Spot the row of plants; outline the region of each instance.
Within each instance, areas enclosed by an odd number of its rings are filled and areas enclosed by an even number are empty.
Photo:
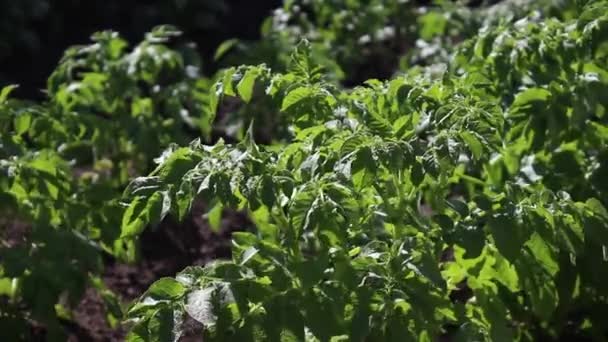
[[[4,1],[0,4],[0,63],[4,66],[0,72],[0,85],[19,83],[20,87],[13,95],[41,100],[45,98],[38,89],[44,88],[47,77],[54,69],[64,50],[70,45],[86,41],[91,33],[101,30],[110,29],[120,32],[123,37],[132,44],[137,43],[145,33],[155,26],[163,24],[179,25],[185,38],[192,41],[202,60],[206,61],[204,73],[209,77],[216,68],[210,63],[216,46],[224,40],[235,36],[252,39],[258,36],[256,28],[267,15],[269,11],[280,4],[280,0],[268,0],[254,5],[238,0],[163,0],[152,2],[136,0],[111,0],[99,2],[34,0]]]
[[[127,263],[138,259],[136,242],[120,240],[120,223],[124,209],[119,202],[122,191],[135,174],[149,171],[154,166],[154,160],[170,143],[184,143],[197,135],[209,137],[212,117],[206,114],[208,80],[199,77],[197,61],[188,50],[171,49],[168,45],[180,33],[171,27],[161,27],[148,34],[145,40],[130,50],[123,39],[113,32],[103,32],[93,35],[93,45],[70,48],[48,81],[46,103],[34,103],[11,98],[10,93],[15,87],[5,87],[0,98],[0,171],[3,175],[0,182],[3,238],[0,248],[0,294],[4,295],[0,317],[0,334],[3,340],[27,339],[31,322],[45,325],[48,339],[64,339],[60,320],[70,320],[71,308],[77,304],[87,287],[93,287],[101,294],[108,308],[108,317],[115,326],[122,317],[122,308],[118,299],[100,280],[104,253]]]
[[[49,340],[64,340],[63,322],[71,320],[71,311],[88,287],[96,289],[106,304],[109,322],[117,327],[123,319],[133,328],[128,340],[169,340],[179,338],[181,322],[189,316],[202,323],[206,339],[304,340],[431,339],[441,335],[495,339],[554,337],[570,331],[581,336],[606,337],[600,322],[607,302],[601,286],[606,236],[606,123],[606,1],[572,2],[506,2],[487,7],[469,8],[446,3],[423,9],[406,1],[341,1],[288,1],[263,24],[261,42],[228,41],[218,47],[215,57],[228,67],[210,79],[200,76],[201,63],[193,47],[179,39],[180,31],[170,26],[157,27],[132,49],[116,32],[95,33],[92,45],[69,48],[48,81],[45,102],[35,103],[11,97],[12,85],[0,92],[0,226],[0,339],[28,341],[32,324],[44,324]],[[101,279],[104,255],[129,263],[139,258],[139,235],[169,215],[183,220],[196,197],[205,201],[216,219],[226,206],[245,211],[256,224],[256,233],[234,233],[233,260],[187,269],[176,277],[159,279],[128,311]],[[370,80],[356,88],[345,87],[369,75],[365,66],[400,60],[401,73],[388,81]],[[384,78],[396,69],[388,64],[370,73]]]
[[[120,201],[122,190],[135,175],[148,172],[164,159],[160,152],[170,153],[176,144],[185,144],[198,135],[208,142],[214,134],[240,137],[241,113],[232,113],[227,116],[230,125],[216,123],[214,133],[211,126],[216,112],[209,107],[214,95],[209,90],[213,82],[201,75],[202,64],[194,46],[180,38],[181,32],[171,26],[162,26],[148,33],[142,42],[130,49],[125,39],[110,30],[92,35],[93,44],[69,48],[47,82],[46,100],[38,103],[15,98],[10,95],[18,86],[3,87],[0,99],[0,168],[3,176],[0,181],[1,209],[3,214],[0,253],[1,337],[6,340],[31,339],[31,325],[43,324],[47,331],[47,338],[61,340],[64,336],[61,322],[71,320],[71,310],[78,303],[87,287],[93,287],[102,295],[108,310],[108,319],[114,327],[120,322],[123,309],[119,300],[102,282],[103,257],[108,255],[124,262],[132,262],[138,259],[138,241],[121,237],[120,224],[125,207]],[[16,4],[4,13],[18,19],[26,7]],[[231,46],[228,42],[218,48],[217,59]],[[50,9],[49,3],[40,2],[40,13]],[[253,56],[243,56],[242,60],[253,60]],[[42,289],[39,284],[49,284]]]
[[[249,211],[258,231],[233,233],[233,259],[199,267],[189,267],[174,278],[161,278],[129,309],[128,316],[134,325],[128,340],[168,340],[180,338],[182,323],[188,316],[202,323],[204,340],[336,341],[341,340],[433,340],[443,335],[451,339],[500,341],[575,338],[605,340],[608,335],[603,321],[608,309],[605,287],[606,247],[608,240],[608,219],[606,187],[608,123],[606,117],[608,74],[608,3],[602,1],[578,2],[562,17],[534,15],[482,27],[479,33],[459,46],[444,69],[418,68],[388,81],[370,80],[352,89],[341,88],[316,59],[314,45],[305,41],[298,45],[285,72],[275,72],[265,65],[228,68],[215,84],[211,111],[221,102],[235,97],[246,103],[245,109],[262,102],[285,130],[280,144],[256,144],[253,124],[240,142],[206,145],[198,141],[174,150],[150,176],[137,178],[124,193],[130,204],[121,223],[124,237],[136,236],[148,225],[170,215],[183,218],[197,196],[219,207],[231,207]]]

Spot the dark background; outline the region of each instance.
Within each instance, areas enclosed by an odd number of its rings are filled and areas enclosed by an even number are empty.
[[[0,87],[9,84],[20,84],[15,96],[33,99],[41,99],[45,95],[40,91],[46,87],[46,80],[57,64],[65,49],[72,45],[89,43],[91,34],[98,31],[111,29],[118,32],[132,44],[139,42],[148,31],[156,25],[165,24],[175,25],[184,32],[184,39],[195,42],[203,60],[203,72],[208,75],[216,68],[211,58],[217,46],[226,39],[237,38],[248,40],[259,39],[261,23],[273,10],[281,5],[282,0],[158,0],[154,1],[134,0],[0,0]]]

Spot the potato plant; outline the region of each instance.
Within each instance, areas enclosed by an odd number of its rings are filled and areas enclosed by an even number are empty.
[[[251,128],[239,143],[218,142],[210,146],[198,140],[165,153],[162,164],[148,176],[134,179],[123,195],[129,204],[122,221],[122,238],[135,239],[148,225],[171,215],[184,218],[196,197],[206,200],[217,214],[224,206],[248,211],[258,231],[233,233],[233,260],[218,261],[202,267],[189,267],[175,277],[159,279],[130,308],[127,315],[132,326],[128,341],[173,340],[180,338],[182,323],[188,316],[202,324],[201,335],[207,341],[236,340],[275,341],[408,340],[431,341],[443,336],[455,340],[513,341],[574,336],[605,340],[608,334],[604,321],[608,311],[606,280],[608,229],[607,193],[608,159],[607,93],[608,87],[608,1],[577,1],[570,15],[536,20],[534,15],[512,22],[489,24],[470,39],[463,42],[443,69],[419,68],[385,81],[371,79],[353,89],[343,88],[316,62],[312,45],[305,40],[294,49],[286,72],[275,72],[265,65],[230,68],[217,78],[209,105],[212,113],[224,99],[237,98],[250,105],[264,102],[270,112],[277,113],[288,134],[283,143],[257,144]]]
[[[102,254],[106,253],[121,260],[137,259],[137,244],[119,239],[121,218],[124,210],[119,201],[122,191],[134,174],[150,171],[155,159],[170,142],[187,142],[195,136],[209,136],[211,119],[206,112],[209,81],[198,76],[196,60],[188,60],[186,51],[172,50],[167,44],[180,33],[171,27],[159,27],[148,34],[145,40],[128,52],[127,43],[114,32],[102,32],[93,36],[94,44],[69,49],[48,82],[48,100],[43,103],[32,103],[10,97],[14,86],[2,88],[0,95],[0,208],[2,214],[0,236],[0,340],[29,340],[28,322],[35,321],[45,325],[49,340],[64,340],[60,320],[70,320],[70,309],[79,301],[87,286],[97,289],[106,303],[110,320],[117,324],[122,316],[122,310],[116,298],[101,281]],[[10,239],[10,234],[19,236],[19,240]]]
[[[216,59],[226,67],[214,75],[201,75],[202,65],[193,46],[182,40],[176,27],[157,26],[132,48],[116,31],[94,33],[91,45],[70,47],[48,80],[44,102],[32,102],[11,96],[15,86],[0,87],[0,340],[32,340],[31,327],[39,324],[45,327],[47,340],[66,340],[64,329],[85,290],[93,288],[103,298],[109,323],[128,327],[127,341],[178,341],[193,319],[202,325],[197,333],[206,341],[392,341],[477,340],[492,341],[578,339],[607,340],[608,293],[606,289],[608,251],[608,0],[507,1],[472,8],[441,0],[424,7],[414,1],[288,0],[263,23],[260,42],[229,40],[217,48]],[[160,279],[128,307],[103,283],[104,258],[130,263],[138,259],[142,234],[169,216],[178,221],[190,216],[195,203],[206,203],[209,222],[219,222],[225,207],[246,213],[257,229],[232,234],[232,259],[187,268],[174,276]],[[371,74],[382,78],[358,82]]]

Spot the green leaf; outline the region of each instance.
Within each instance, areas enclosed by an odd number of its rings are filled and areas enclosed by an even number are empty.
[[[237,90],[240,96],[246,103],[250,102],[253,96],[254,89],[256,80],[259,75],[259,70],[256,68],[249,68],[245,73],[243,77],[237,85]]]
[[[508,214],[502,215],[495,215],[488,220],[487,225],[491,233],[497,248],[501,254],[511,262],[513,262],[518,259],[521,254],[521,249],[524,243],[527,239],[523,231],[523,227],[520,227],[514,218],[507,216]]]
[[[213,85],[212,86],[210,92],[209,90],[208,111],[213,118],[217,112],[218,106],[222,97],[222,90],[221,86],[222,86],[220,82],[218,82]]]
[[[192,291],[188,293],[186,302],[184,307],[189,316],[201,323],[207,328],[215,325],[218,319],[218,313],[216,308],[225,306],[229,303],[234,301],[234,297],[230,289],[227,284],[211,284],[208,287]]]
[[[189,148],[184,147],[176,149],[175,151],[169,153],[165,152],[168,156],[165,157],[161,156],[164,160],[156,159],[163,162],[151,174],[151,176],[157,176],[166,183],[175,183],[181,180],[186,172],[190,171],[200,160],[200,156],[194,152]]]
[[[557,258],[552,250],[538,233],[534,233],[531,237],[526,243],[526,245],[530,250],[536,259],[545,270],[553,277],[559,270],[559,266],[557,262]]]
[[[486,236],[484,230],[480,227],[472,225],[460,224],[456,227],[454,235],[455,235],[454,240],[458,245],[462,247],[466,250],[465,257],[470,258],[475,258],[479,256],[483,249],[486,243]]]
[[[174,315],[173,310],[167,307],[163,307],[154,313],[150,318],[148,322],[148,337],[150,338],[145,341],[163,342],[166,341],[172,341],[176,340],[174,333]]]
[[[446,204],[456,212],[463,218],[465,218],[470,215],[469,214],[469,209],[467,203],[461,200],[456,198],[454,198],[446,200]]]
[[[233,88],[233,77],[235,76],[236,70],[234,67],[228,69],[224,71],[222,80],[223,92],[225,95],[232,96],[236,96],[236,94]]]
[[[148,335],[148,330],[147,328],[148,320],[147,318],[144,320],[139,322],[132,328],[131,329],[126,337],[126,341],[129,342],[146,342],[151,339]]]
[[[0,91],[0,104],[4,103],[8,98],[11,92],[15,90],[18,86],[19,85],[10,85],[3,87]]]
[[[281,107],[281,111],[285,111],[287,110],[296,104],[311,96],[315,91],[309,87],[299,87],[290,91],[283,99]]]
[[[515,266],[520,274],[520,281],[523,282],[523,289],[530,298],[532,309],[537,316],[546,321],[550,320],[559,302],[557,296],[557,289],[550,275],[542,269],[540,264],[534,262],[527,258],[522,258],[522,262]]]
[[[264,175],[259,183],[258,194],[263,204],[270,208],[275,204],[276,198],[274,184],[272,177],[268,176],[269,175]]]
[[[21,135],[25,133],[29,130],[30,127],[32,122],[32,118],[31,114],[27,113],[20,113],[20,114],[16,116],[14,120],[15,132],[17,135]]]
[[[213,232],[219,232],[221,225],[222,214],[224,206],[223,205],[219,200],[209,211],[207,214],[207,218],[210,226]]]
[[[505,259],[497,255],[495,257],[496,260],[494,266],[495,273],[494,276],[497,280],[513,292],[519,291],[519,279],[518,274],[514,266]]]
[[[369,147],[361,147],[357,152],[351,166],[352,170],[352,179],[354,184],[357,189],[361,189],[370,185],[375,181],[375,176],[377,169],[376,161],[374,159],[372,151]]]
[[[169,212],[171,208],[171,199],[169,193],[166,191],[159,191],[161,192],[156,192],[148,198],[141,196],[136,197],[130,204],[123,216],[121,232],[121,238],[134,237],[138,235],[149,225],[153,226],[159,223]]]
[[[461,132],[460,135],[467,145],[472,153],[475,159],[479,160],[481,157],[483,153],[483,146],[480,141],[476,136],[477,135],[473,132]]]
[[[144,211],[147,205],[147,199],[143,197],[136,197],[130,204],[123,216],[121,232],[121,238],[127,237],[131,237],[136,236],[143,231],[147,223],[145,219],[147,215]]]
[[[230,50],[239,43],[239,39],[230,39],[221,43],[216,50],[213,59],[215,60],[213,61],[217,61],[221,58]]]
[[[165,277],[158,280],[151,285],[146,294],[157,300],[174,300],[183,296],[186,292],[186,288],[181,283],[176,280],[172,278]]]
[[[526,113],[533,114],[535,110],[541,110],[544,106],[547,101],[551,96],[551,92],[545,89],[539,88],[529,88],[517,94],[514,101],[512,105],[512,109],[516,112],[522,112]]]
[[[194,191],[193,184],[189,181],[184,181],[180,186],[179,192],[178,190],[175,195],[176,199],[175,203],[176,203],[175,209],[177,212],[177,217],[181,222],[190,211],[194,197]]]
[[[421,184],[425,177],[424,170],[422,165],[420,162],[416,161],[412,166],[411,173],[411,180],[414,185],[414,186],[418,186]]]
[[[585,203],[587,207],[588,208],[596,215],[606,220],[608,220],[608,211],[597,198],[589,198]]]
[[[316,220],[315,212],[320,209],[320,204],[314,191],[302,191],[297,194],[293,200],[293,203],[289,210],[289,215],[292,225],[298,233],[307,229],[315,224]]]
[[[509,326],[508,317],[508,313],[504,304],[497,296],[489,290],[479,290],[475,291],[475,297],[479,303],[480,311],[489,325],[489,340],[493,341],[506,342],[514,340],[513,331]]]
[[[13,279],[9,278],[1,278],[0,276],[0,295],[9,296],[7,297],[12,298],[13,296],[14,289],[13,288],[13,283],[14,283]]]

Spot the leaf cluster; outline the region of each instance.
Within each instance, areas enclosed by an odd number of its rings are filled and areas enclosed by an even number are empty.
[[[227,97],[237,97],[248,103],[260,98],[280,116],[290,133],[281,144],[256,144],[251,128],[240,143],[205,145],[197,141],[172,153],[151,176],[136,179],[125,194],[130,203],[122,224],[123,235],[137,235],[146,224],[171,213],[183,218],[196,197],[224,206],[247,210],[259,229],[254,233],[234,233],[232,260],[186,269],[175,277],[158,280],[127,313],[134,325],[128,340],[179,339],[181,322],[188,316],[203,324],[205,340],[337,341],[342,340],[430,340],[446,335],[454,339],[495,341],[528,340],[572,334],[603,340],[608,335],[603,321],[608,309],[604,283],[608,234],[608,202],[605,187],[607,123],[605,115],[608,65],[606,40],[607,4],[604,0],[578,3],[573,15],[536,21],[527,19],[484,27],[479,34],[463,43],[448,68],[439,74],[411,73],[386,81],[370,80],[350,90],[337,86],[310,60],[315,50],[304,41],[295,51],[288,71],[276,73],[264,65],[227,69],[216,84],[214,105]]]

